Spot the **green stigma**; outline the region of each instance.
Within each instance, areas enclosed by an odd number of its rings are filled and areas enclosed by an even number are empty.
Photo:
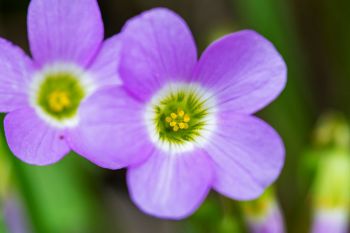
[[[60,121],[72,118],[76,115],[80,103],[85,96],[85,92],[82,86],[77,77],[67,72],[60,72],[56,73],[47,75],[44,80],[39,87],[39,91],[37,95],[37,103],[45,113],[59,121]]]
[[[154,122],[156,126],[156,132],[158,135],[160,140],[166,142],[179,145],[195,141],[197,137],[201,136],[201,133],[207,124],[206,119],[209,113],[209,110],[204,99],[194,90],[188,88],[171,92],[156,105],[154,105],[154,109],[155,115]]]

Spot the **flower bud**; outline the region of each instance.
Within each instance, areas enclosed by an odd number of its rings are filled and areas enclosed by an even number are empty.
[[[248,227],[251,233],[281,233],[285,232],[284,227],[284,223],[282,214],[279,206],[274,194],[273,189],[270,188],[259,198],[256,200],[243,203],[243,210]]]
[[[312,229],[312,233],[346,233],[348,224],[350,197],[350,153],[348,148],[350,135],[349,126],[344,117],[332,114],[322,118],[316,131],[315,137],[320,155],[314,182],[312,188],[312,200],[314,219]]]

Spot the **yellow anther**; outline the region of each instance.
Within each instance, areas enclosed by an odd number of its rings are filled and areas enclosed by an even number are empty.
[[[183,110],[179,109],[178,111],[178,115],[181,117],[183,117],[185,113]]]
[[[179,130],[179,128],[176,124],[173,128],[173,132],[174,130],[175,132]]]
[[[170,123],[172,120],[172,118],[170,117],[166,117],[165,120],[166,122]]]
[[[190,120],[190,116],[186,114],[184,117],[183,121],[185,122],[189,122]]]
[[[177,114],[173,113],[170,114],[171,118],[176,119],[177,118]]]
[[[173,127],[175,127],[177,124],[177,122],[173,121],[171,123],[170,121],[170,126]]]
[[[71,104],[69,97],[67,92],[63,91],[55,91],[51,93],[48,98],[48,103],[51,110],[55,112],[59,112],[63,110],[65,108],[70,106]]]
[[[184,129],[185,127],[185,123],[182,122],[178,124],[180,129]]]

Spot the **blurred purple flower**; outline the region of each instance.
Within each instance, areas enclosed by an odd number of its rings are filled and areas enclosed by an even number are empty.
[[[273,188],[268,188],[263,195],[262,194],[259,198],[252,201],[246,202],[241,203],[243,212],[247,223],[251,233],[281,233],[285,232],[284,227],[284,222],[280,207],[276,198]]]
[[[9,233],[27,233],[31,232],[24,209],[21,202],[14,196],[12,196],[5,199],[4,208],[4,218],[7,229]]]
[[[285,232],[284,227],[284,223],[281,212],[279,207],[276,203],[272,203],[269,207],[267,211],[264,216],[259,217],[255,218],[249,218],[248,216],[248,220],[249,228],[251,233],[281,233]]]
[[[71,129],[79,127],[79,117],[77,113],[80,103],[97,89],[105,85],[121,83],[117,71],[120,46],[119,37],[115,36],[103,42],[103,24],[98,5],[96,0],[31,0],[28,12],[28,29],[30,46],[33,59],[29,58],[22,50],[9,42],[0,38],[0,112],[9,112],[5,119],[5,132],[9,146],[16,156],[27,163],[39,165],[45,165],[53,163],[60,159],[71,150],[67,140]]]
[[[286,67],[284,61],[271,43],[253,31],[243,31],[228,35],[213,43],[203,54],[198,63],[196,48],[190,30],[180,17],[167,9],[155,9],[144,13],[128,21],[121,34],[123,44],[119,71],[125,87],[109,87],[92,95],[80,108],[80,114],[87,117],[82,118],[81,125],[72,136],[74,149],[96,160],[101,156],[114,158],[118,153],[120,166],[132,163],[128,170],[127,181],[132,200],[146,213],[163,218],[178,219],[183,218],[194,212],[212,188],[229,197],[240,200],[257,198],[278,176],[284,163],[284,146],[279,136],[268,124],[251,115],[268,104],[279,95],[286,83]]]
[[[319,210],[315,213],[313,225],[312,233],[347,233],[348,231],[348,220],[349,214],[347,209],[336,209],[332,210]]]
[[[313,222],[313,226],[312,233],[323,233],[327,232],[338,233],[344,233],[348,232],[350,195],[350,155],[348,149],[347,144],[339,143],[341,144],[332,144],[332,147],[324,150],[317,165],[317,171],[312,189],[312,204],[314,217]],[[344,122],[339,122],[339,126],[338,132],[348,133],[348,129],[346,124],[341,124]]]

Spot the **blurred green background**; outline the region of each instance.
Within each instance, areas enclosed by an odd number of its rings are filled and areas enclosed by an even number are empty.
[[[276,194],[282,210],[288,232],[310,232],[311,213],[310,186],[312,182],[312,169],[304,168],[305,160],[313,150],[314,132],[316,121],[328,111],[338,111],[348,118],[350,113],[350,1],[346,0],[162,0],[99,0],[105,27],[105,37],[118,33],[127,19],[145,10],[158,6],[167,7],[176,11],[186,20],[192,31],[201,52],[212,41],[225,34],[247,28],[254,29],[272,41],[283,56],[288,66],[288,84],[282,95],[272,104],[258,114],[273,126],[281,135],[285,142],[287,153],[285,167],[275,186]],[[27,232],[40,233],[101,233],[118,232],[125,233],[216,233],[243,232],[247,231],[241,204],[224,198],[213,192],[199,210],[189,219],[177,222],[160,220],[144,215],[130,202],[125,183],[125,170],[115,171],[104,170],[93,165],[78,156],[71,154],[55,165],[44,167],[29,166],[16,159],[8,150],[2,131],[0,137],[0,193],[2,212],[0,222],[0,232],[9,232],[9,228],[5,223],[6,204],[14,202],[18,213],[14,215]],[[29,0],[0,0],[0,35],[29,51],[26,31],[26,14]]]

